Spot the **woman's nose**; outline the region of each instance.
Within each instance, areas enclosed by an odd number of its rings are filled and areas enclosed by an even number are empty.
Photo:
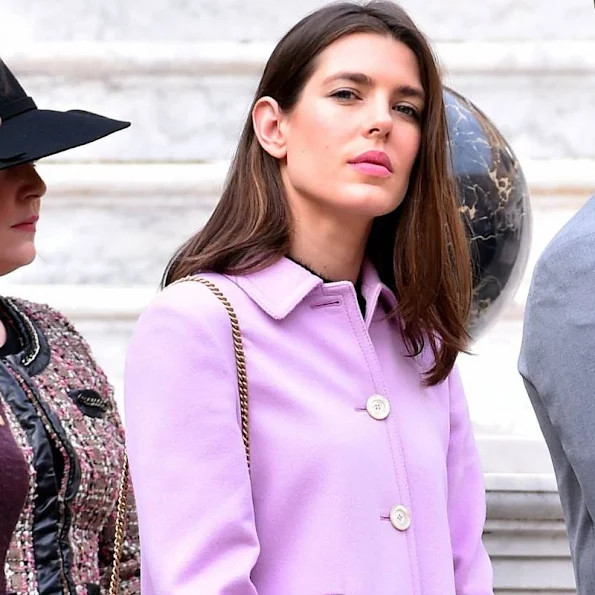
[[[46,194],[47,188],[46,184],[37,171],[34,165],[29,163],[21,166],[21,171],[20,173],[24,187],[23,192],[21,195],[23,199],[41,199]]]
[[[35,175],[36,179],[36,193],[39,199],[40,198],[41,198],[46,194],[47,190],[47,186],[45,182],[38,173],[38,172],[34,170]]]
[[[393,120],[390,108],[385,105],[376,104],[371,107],[367,128],[367,134],[375,134],[385,136],[391,131],[393,124]]]

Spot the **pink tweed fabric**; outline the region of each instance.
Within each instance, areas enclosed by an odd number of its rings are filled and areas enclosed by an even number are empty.
[[[98,595],[106,589],[111,568],[115,510],[124,453],[124,433],[110,386],[104,373],[93,359],[89,346],[64,316],[47,306],[14,299],[2,298],[2,304],[16,322],[23,336],[23,351],[1,359],[0,366],[0,392],[9,425],[27,463],[29,471],[29,494],[9,549],[6,565],[7,591],[21,594],[70,593],[80,595]],[[140,593],[138,529],[133,498],[130,490],[127,530],[121,570],[121,593]]]

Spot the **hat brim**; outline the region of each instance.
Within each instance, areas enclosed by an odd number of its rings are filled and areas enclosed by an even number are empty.
[[[130,126],[130,122],[115,120],[94,113],[77,110],[63,112],[35,109],[3,121],[0,126],[0,170],[33,161],[93,142]]]

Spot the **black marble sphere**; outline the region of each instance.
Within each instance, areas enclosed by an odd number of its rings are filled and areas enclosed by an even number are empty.
[[[461,212],[469,232],[473,266],[474,296],[468,330],[474,342],[484,334],[514,297],[526,267],[531,241],[532,225],[528,186],[517,158],[502,135],[484,114],[465,97],[448,88],[443,88],[450,139],[450,146],[455,175],[461,202]]]

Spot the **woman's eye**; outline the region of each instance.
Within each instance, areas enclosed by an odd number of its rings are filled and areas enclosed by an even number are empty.
[[[396,105],[395,109],[400,112],[404,114],[417,120],[420,120],[420,115],[418,111],[413,107],[408,105],[401,105]]]
[[[347,89],[342,89],[333,93],[332,96],[339,99],[346,100],[352,100],[357,98],[357,96],[354,91]]]

